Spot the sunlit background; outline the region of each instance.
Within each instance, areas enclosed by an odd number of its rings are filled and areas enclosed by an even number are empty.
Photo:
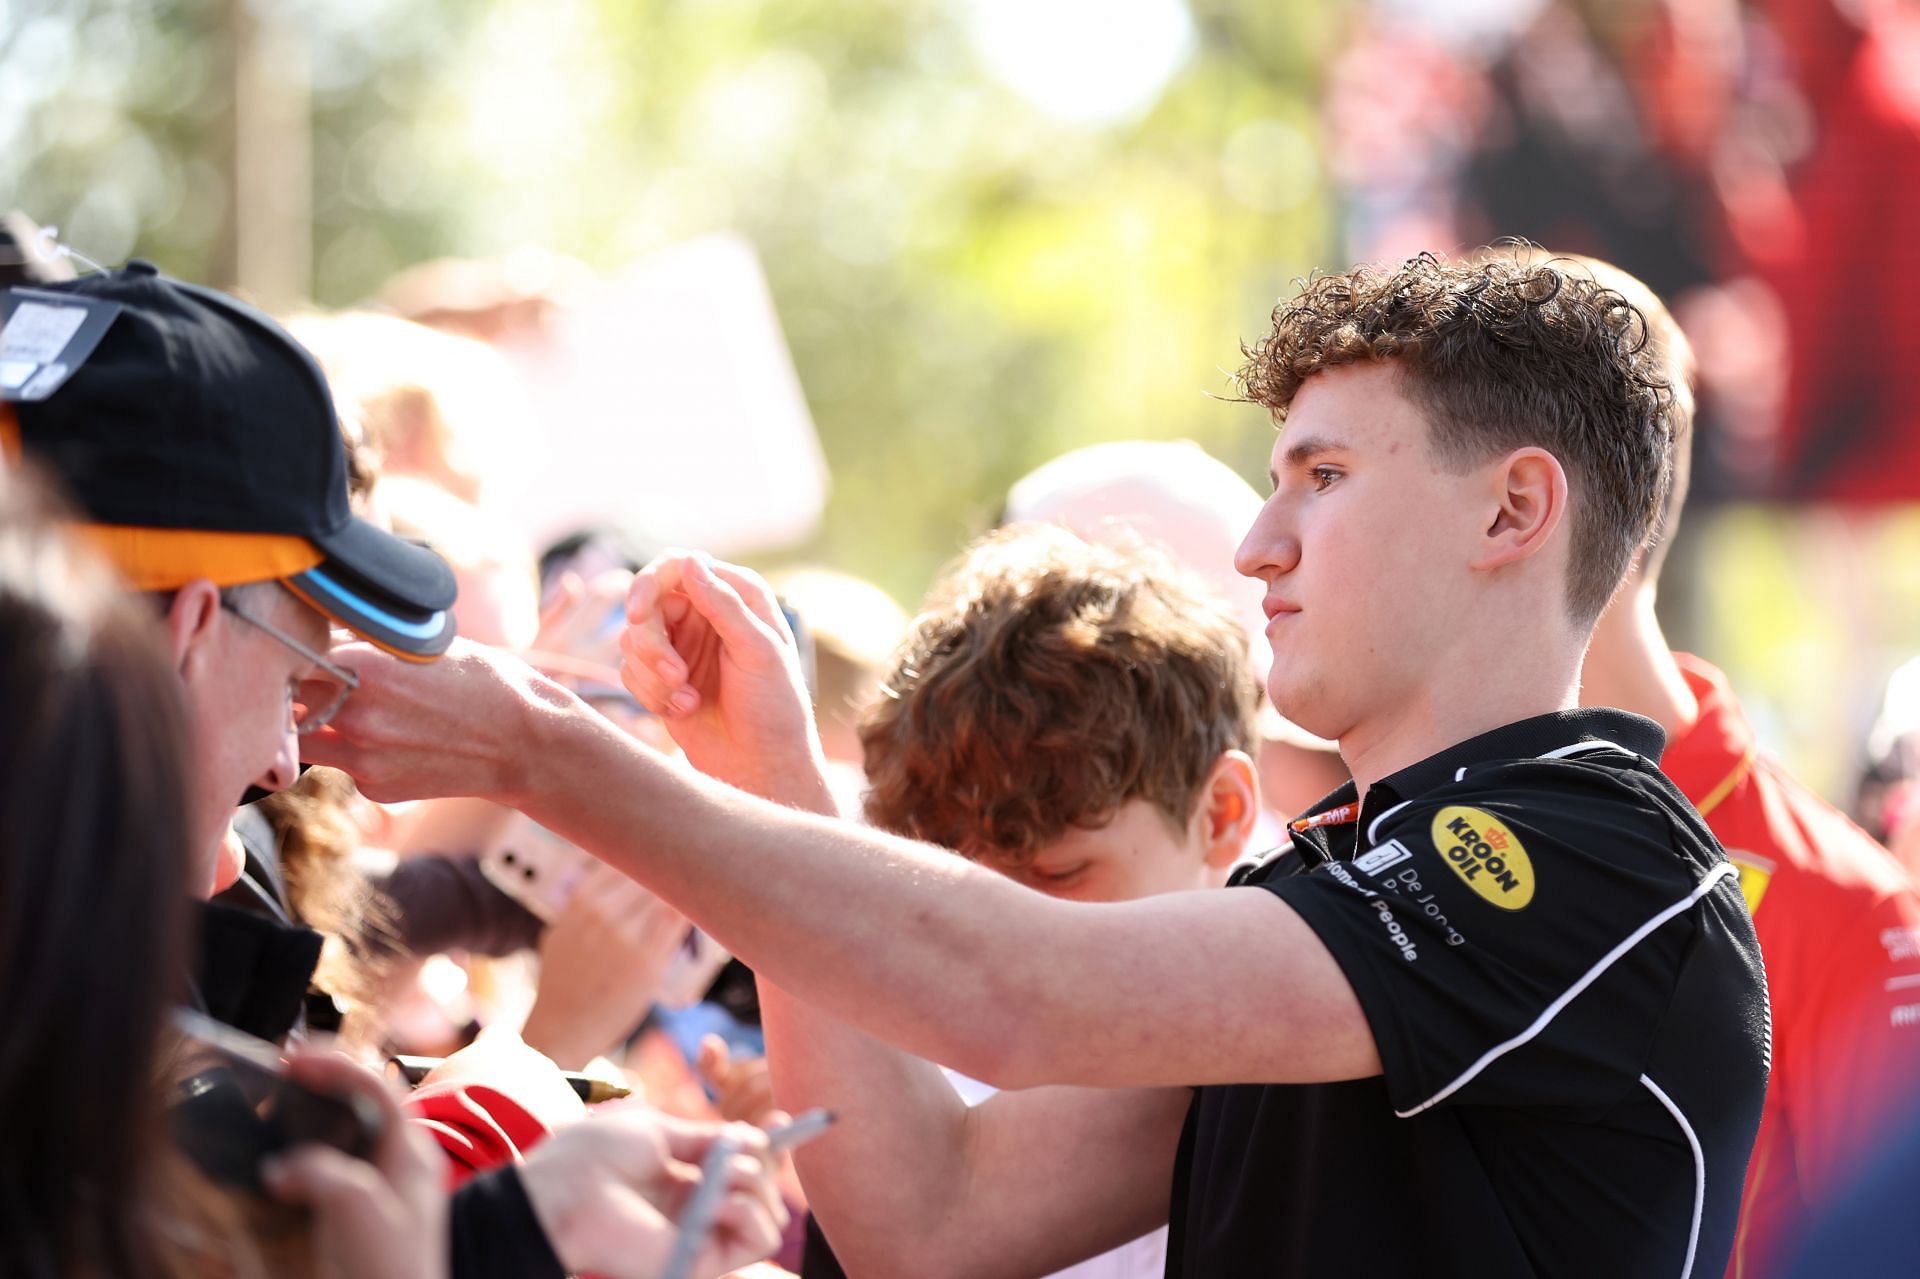
[[[393,299],[394,277],[446,257],[516,262],[540,289],[559,261],[657,300],[687,245],[746,244],[764,274],[767,317],[751,269],[737,290],[715,288],[711,315],[676,338],[671,313],[592,342],[596,397],[636,396],[637,428],[667,434],[718,431],[701,472],[725,470],[727,413],[815,429],[831,487],[823,509],[800,502],[756,561],[819,560],[866,575],[904,602],[993,518],[1010,482],[1059,451],[1113,437],[1193,438],[1258,483],[1272,428],[1258,411],[1225,401],[1240,342],[1259,335],[1290,280],[1313,269],[1520,234],[1613,258],[1666,293],[1704,349],[1699,495],[1677,550],[1664,603],[1676,639],[1732,673],[1775,748],[1820,788],[1846,803],[1888,673],[1920,649],[1920,429],[1885,391],[1851,397],[1793,380],[1818,351],[1849,389],[1905,371],[1920,343],[1900,289],[1920,281],[1916,219],[1873,197],[1876,185],[1920,176],[1914,104],[1847,94],[1878,56],[1878,83],[1920,82],[1897,40],[1876,53],[1880,6],[1819,0],[0,0],[0,203],[57,226],[63,241],[97,262],[149,256],[173,274],[238,288],[281,312]],[[650,534],[674,536],[683,498],[726,475],[689,473],[694,464],[622,467],[618,479]],[[735,336],[774,380],[773,400],[739,400],[687,348],[727,347]],[[506,444],[508,455],[537,456],[559,410],[535,403]],[[805,450],[778,464],[798,487],[810,474]]]

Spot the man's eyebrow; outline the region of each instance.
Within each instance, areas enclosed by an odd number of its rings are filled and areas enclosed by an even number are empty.
[[[1323,436],[1306,436],[1290,443],[1282,455],[1282,460],[1287,466],[1295,467],[1321,455],[1339,450],[1347,446],[1337,441]]]

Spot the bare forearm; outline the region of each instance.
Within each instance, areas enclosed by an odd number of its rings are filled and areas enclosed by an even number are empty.
[[[946,1061],[969,1073],[991,1074],[1018,1018],[982,957],[1007,953],[1004,933],[1031,904],[1024,891],[951,856],[834,820],[794,812],[674,767],[592,716],[545,726],[562,739],[529,743],[529,776],[515,801],[531,816],[662,894],[752,968],[804,999],[917,1054]]]
[[[660,893],[751,967],[798,998],[902,1049],[1006,1089],[1052,1083],[1102,1087],[1148,1087],[1240,1081],[1309,1082],[1366,1077],[1380,1069],[1370,1030],[1343,972],[1305,922],[1277,898],[1258,892],[1189,892],[1118,904],[1056,902],[941,850],[776,805],[674,767],[585,710],[532,737],[516,803],[533,817]],[[1251,970],[1273,975],[1259,1015],[1227,990],[1227,976]]]
[[[964,1238],[967,1213],[967,1109],[941,1071],[798,1001],[761,979],[761,1009],[777,1105],[793,1114],[819,1105],[834,1111],[839,1121],[829,1135],[794,1156],[811,1208],[821,1221],[840,1261],[854,1274],[902,1274],[914,1272],[931,1256],[951,1256],[958,1243],[941,1242],[950,1229]]]

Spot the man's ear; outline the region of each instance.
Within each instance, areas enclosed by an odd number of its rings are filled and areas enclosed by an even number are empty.
[[[1230,750],[1220,754],[1203,785],[1194,820],[1199,824],[1205,863],[1216,870],[1230,867],[1244,852],[1257,824],[1260,812],[1259,787],[1254,762],[1245,752]]]
[[[220,589],[207,578],[191,580],[176,591],[165,616],[170,658],[183,680],[191,681],[202,675],[215,658],[212,642],[220,625]]]
[[[1545,547],[1568,512],[1569,484],[1560,461],[1544,449],[1530,446],[1513,451],[1489,470],[1493,513],[1470,567],[1477,570],[1490,570],[1527,559]]]

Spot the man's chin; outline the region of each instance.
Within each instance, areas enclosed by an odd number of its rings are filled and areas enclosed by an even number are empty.
[[[202,878],[200,895],[205,898],[216,896],[238,881],[244,868],[245,854],[238,837],[229,826],[224,828],[213,849],[206,868],[207,874]]]
[[[1328,743],[1336,742],[1345,725],[1338,722],[1314,690],[1297,687],[1280,687],[1270,677],[1267,688],[1271,705],[1290,727]]]

